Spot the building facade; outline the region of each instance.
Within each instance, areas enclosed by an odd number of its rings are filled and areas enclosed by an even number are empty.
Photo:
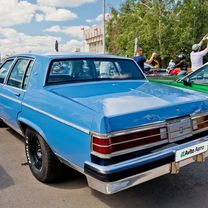
[[[83,31],[84,39],[85,40],[89,47],[89,52],[91,53],[98,54],[102,54],[103,52],[103,34],[102,30],[103,31],[101,27],[97,26],[93,27],[92,27]]]

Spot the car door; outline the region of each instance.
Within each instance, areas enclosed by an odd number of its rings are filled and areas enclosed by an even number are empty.
[[[15,63],[8,76],[6,81],[1,90],[4,96],[2,100],[2,113],[3,118],[6,122],[9,125],[16,130],[19,131],[19,127],[17,121],[18,114],[21,112],[21,105],[25,92],[28,82],[28,78],[30,74],[32,68],[33,62],[33,60],[25,58],[18,58]]]
[[[14,58],[9,58],[11,59],[7,59],[0,67],[0,119],[2,119],[2,111],[3,113],[2,109],[3,111],[2,106],[3,108],[2,104],[2,100],[4,95],[2,93],[2,88],[6,79],[7,76],[11,67],[14,62]]]
[[[194,90],[205,92],[207,93],[208,91],[208,65],[204,65],[204,66],[200,68],[191,74],[185,77],[183,80],[184,81],[188,82],[191,88]]]
[[[187,81],[191,82],[192,85],[208,85],[208,65],[206,65],[204,66],[191,74],[188,76],[183,79],[185,80],[189,80]]]

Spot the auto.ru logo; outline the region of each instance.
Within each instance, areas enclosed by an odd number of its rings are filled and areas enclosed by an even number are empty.
[[[185,157],[185,151],[183,151],[180,156],[181,158]]]
[[[179,156],[182,158],[190,154],[193,154],[198,151],[198,148],[194,149],[191,149],[182,151],[181,155]]]

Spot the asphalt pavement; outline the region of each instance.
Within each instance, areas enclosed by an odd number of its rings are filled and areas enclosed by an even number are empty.
[[[41,183],[34,178],[30,171],[28,166],[24,166],[21,164],[26,162],[24,150],[24,139],[10,129],[6,128],[0,128],[0,208],[83,208],[102,208],[106,207],[117,208],[153,208],[208,208],[208,162],[201,164],[193,164],[182,169],[179,175],[166,175],[132,188],[110,196],[104,195],[93,190],[88,187],[85,177],[77,173],[78,174],[72,176],[68,174],[65,180],[48,185]]]

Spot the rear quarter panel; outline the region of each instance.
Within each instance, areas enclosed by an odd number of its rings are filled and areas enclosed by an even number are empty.
[[[85,160],[90,160],[90,146],[91,138],[89,133],[91,128],[93,118],[95,116],[93,111],[71,100],[57,95],[51,92],[45,87],[43,86],[45,82],[45,78],[47,74],[47,70],[50,60],[42,60],[38,59],[34,66],[31,77],[30,81],[29,86],[25,94],[22,105],[22,111],[19,115],[18,120],[23,122],[27,124],[39,132],[49,145],[54,152],[56,154],[65,160],[79,167],[83,169]]]

